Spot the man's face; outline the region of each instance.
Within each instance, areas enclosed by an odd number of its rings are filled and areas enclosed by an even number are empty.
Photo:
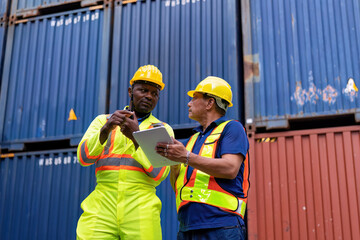
[[[208,99],[204,99],[203,94],[195,92],[192,99],[188,104],[189,110],[189,118],[196,121],[200,120],[203,114],[206,114],[206,108],[208,104]]]
[[[152,111],[155,108],[158,101],[159,97],[160,90],[156,87],[148,84],[142,83],[134,83],[132,90],[133,94],[133,104],[136,111],[140,113],[148,113]],[[129,95],[131,98],[131,88],[129,88]]]

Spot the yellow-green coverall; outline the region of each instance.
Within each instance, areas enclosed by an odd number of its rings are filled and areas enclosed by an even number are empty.
[[[99,115],[90,125],[82,139],[78,147],[78,158],[81,165],[88,166],[95,163],[96,167],[96,173],[97,185],[94,191],[82,202],[81,206],[84,212],[79,219],[77,229],[77,239],[105,239],[158,240],[162,238],[160,220],[161,202],[155,193],[155,187],[169,175],[169,167],[153,168],[140,146],[136,151],[132,141],[122,134],[119,127],[116,127],[109,135],[107,140],[102,145],[99,140],[100,131],[106,122],[106,115]],[[161,122],[152,115],[151,115],[139,124],[140,130],[151,128],[152,124]],[[175,136],[172,129],[169,125],[163,124],[171,136]]]

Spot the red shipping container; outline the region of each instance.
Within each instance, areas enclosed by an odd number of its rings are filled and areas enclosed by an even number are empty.
[[[250,240],[257,239],[342,239],[360,239],[360,126],[342,127],[258,134],[249,133],[250,145],[250,166],[251,170],[250,179],[251,184],[248,202],[248,235]]]

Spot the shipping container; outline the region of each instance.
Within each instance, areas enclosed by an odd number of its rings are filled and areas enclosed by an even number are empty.
[[[122,108],[130,102],[127,92],[129,81],[139,66],[150,64],[157,66],[163,74],[163,80],[166,84],[165,88],[161,93],[158,105],[154,111],[154,115],[176,128],[185,128],[194,126],[195,122],[188,119],[188,109],[187,104],[190,99],[187,94],[188,91],[194,89],[201,80],[210,75],[217,76],[225,79],[232,86],[234,107],[230,108],[227,115],[231,118],[241,119],[242,115],[243,98],[240,65],[241,46],[239,44],[239,3],[235,0],[214,1],[206,0],[179,1],[165,0],[157,0],[153,1],[138,1],[134,3],[124,4],[118,1],[115,3],[110,98],[110,112]]]
[[[0,163],[0,239],[4,240],[23,239],[76,239],[76,223],[82,212],[80,204],[95,187],[95,171],[94,167],[82,167],[78,162],[75,149],[64,150],[34,153],[25,153],[5,156],[1,156]]]
[[[110,1],[98,0],[12,0],[10,12],[11,18],[13,20],[20,18],[24,18],[37,16],[46,14],[49,12],[59,12],[67,10],[95,5],[99,5],[99,3],[106,2]]]
[[[265,127],[269,129],[289,127],[289,120],[324,116],[350,114],[355,116],[356,121],[360,121],[360,99],[358,89],[360,85],[360,72],[358,71],[360,62],[360,1],[340,0],[342,1],[325,0],[313,1],[309,0],[299,1],[276,0],[272,1],[262,0],[253,1],[241,0],[243,43],[243,55],[245,86],[245,117],[248,124],[253,124],[257,127]]]
[[[111,9],[100,6],[19,21],[9,26],[0,100],[0,132],[2,148],[22,148],[22,142],[40,141],[62,139],[75,139],[81,137],[91,122],[97,115],[106,111],[106,96],[108,76]]]
[[[44,152],[35,152],[1,155],[0,164],[0,239],[4,240],[23,239],[35,239],[39,240],[46,239],[75,239],[77,222],[82,212],[80,205],[83,200],[95,189],[96,182],[94,165],[87,167],[82,167],[78,162],[76,154],[76,148]],[[178,227],[175,198],[174,191],[173,191],[168,178],[157,187],[157,194],[162,202],[161,222],[163,237],[164,240],[171,240],[176,239]]]
[[[295,239],[360,239],[360,132],[360,125],[352,126],[257,134],[249,133],[250,145],[250,160],[251,168],[250,179],[251,185],[249,193],[247,213],[248,218],[248,240],[263,239]]]
[[[0,0],[0,22],[3,22],[7,20],[9,8],[10,6],[11,0]]]

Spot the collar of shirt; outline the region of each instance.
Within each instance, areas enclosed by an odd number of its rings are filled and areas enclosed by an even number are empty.
[[[198,132],[202,135],[206,134],[208,132],[213,129],[217,126],[226,121],[227,121],[227,118],[224,116],[223,116],[218,119],[214,121],[206,128],[204,132],[202,131],[203,127],[201,125],[193,129],[194,134],[195,133]]]
[[[151,112],[149,113],[143,117],[141,118],[136,119],[138,120],[139,124],[140,125],[142,121],[148,118],[151,114]]]
[[[193,153],[195,154],[199,154],[200,151],[203,144],[208,136],[211,134],[212,130],[220,124],[227,120],[228,119],[224,116],[214,121],[206,128],[204,132],[202,131],[203,127],[201,126],[199,126],[193,129],[194,133],[198,132],[200,133],[196,141],[192,150]],[[190,177],[193,171],[193,168],[190,166],[188,166],[187,177],[187,179],[190,179]],[[187,145],[187,141],[184,145],[186,146]],[[188,140],[189,141],[190,137]]]

